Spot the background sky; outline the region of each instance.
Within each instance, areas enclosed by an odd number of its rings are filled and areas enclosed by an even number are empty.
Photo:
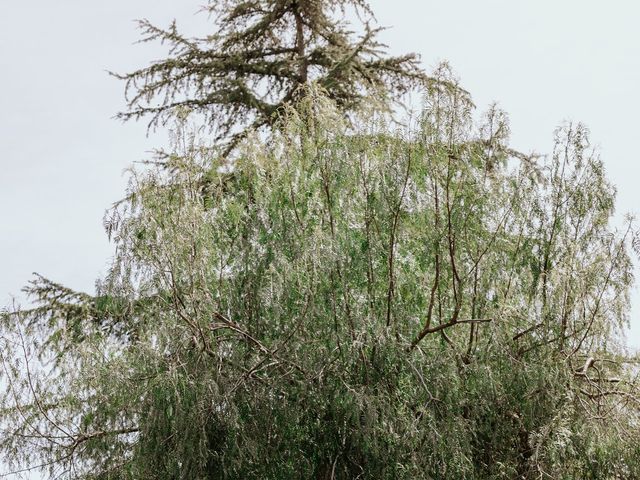
[[[121,123],[111,118],[124,107],[122,84],[105,71],[127,72],[164,56],[164,49],[156,44],[132,45],[139,37],[133,19],[145,17],[164,27],[175,17],[184,32],[206,33],[207,17],[196,15],[198,0],[112,0],[106,3],[83,0],[0,0],[0,306],[9,304],[13,295],[21,301],[20,289],[36,270],[48,278],[80,290],[92,291],[95,279],[104,273],[113,250],[101,226],[104,210],[123,195],[127,180],[122,171],[136,161],[149,158],[148,151],[165,143],[164,132],[154,133],[147,137],[144,123]],[[590,128],[592,142],[599,147],[608,175],[618,189],[617,224],[626,212],[640,213],[640,164],[637,151],[640,105],[640,34],[636,23],[640,17],[640,2],[629,0],[481,0],[369,0],[380,25],[391,27],[380,35],[392,53],[418,52],[427,70],[447,59],[481,111],[494,101],[510,114],[513,146],[523,151],[550,152],[553,129],[564,120],[582,121]],[[640,347],[640,296],[636,288],[633,295],[632,328],[628,336],[630,344]]]

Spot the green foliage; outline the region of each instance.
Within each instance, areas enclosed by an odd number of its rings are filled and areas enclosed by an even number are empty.
[[[610,225],[615,192],[604,176],[602,163],[589,146],[586,127],[569,123],[556,131],[556,150],[546,159],[523,155],[509,149],[507,116],[494,107],[476,123],[470,101],[443,66],[425,96],[424,112],[405,129],[393,129],[379,111],[349,122],[321,89],[311,86],[295,108],[289,107],[268,143],[252,136],[240,144],[237,160],[230,166],[184,122],[175,127],[174,150],[165,167],[132,172],[128,200],[117,205],[105,221],[118,253],[93,298],[39,278],[30,290],[41,304],[37,309],[3,314],[1,353],[8,390],[3,397],[2,421],[12,433],[0,440],[0,450],[12,463],[43,464],[51,474],[65,478],[388,479],[638,478],[640,474],[637,387],[629,359],[617,344],[617,334],[625,324],[632,268],[628,254],[632,230],[614,231]]]

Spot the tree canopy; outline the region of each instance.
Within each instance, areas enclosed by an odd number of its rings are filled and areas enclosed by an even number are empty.
[[[423,113],[409,129],[390,128],[381,114],[359,120],[356,132],[322,90],[311,88],[296,109],[289,108],[274,138],[267,145],[255,136],[242,141],[233,177],[221,173],[204,199],[199,184],[220,161],[185,120],[175,126],[171,167],[132,171],[129,197],[107,216],[106,226],[116,245],[115,261],[92,297],[39,278],[28,288],[41,307],[4,313],[2,327],[3,379],[9,386],[2,398],[2,422],[11,433],[0,440],[0,452],[17,465],[44,465],[54,477],[99,479],[122,478],[319,478],[495,479],[502,478],[637,478],[640,473],[639,410],[634,358],[626,357],[615,336],[626,323],[632,268],[628,252],[633,231],[610,228],[615,194],[581,124],[565,124],[555,132],[555,150],[546,158],[525,157],[509,149],[507,115],[494,108],[476,123],[468,99],[443,85],[454,81],[444,67],[434,75],[444,81],[428,90]]]
[[[170,57],[133,72],[116,76],[126,81],[127,91],[131,92],[127,110],[119,115],[124,119],[150,117],[150,126],[165,122],[174,116],[177,108],[187,108],[203,114],[210,125],[217,128],[218,140],[224,139],[231,148],[251,128],[271,127],[286,104],[295,101],[301,86],[313,80],[322,86],[327,96],[344,112],[354,111],[366,98],[370,102],[374,93],[379,100],[394,100],[413,87],[429,79],[419,68],[415,53],[393,58],[384,54],[385,47],[375,39],[380,28],[370,26],[374,18],[365,0],[227,0],[211,2],[203,9],[212,16],[216,31],[204,38],[189,38],[180,33],[175,22],[167,29],[162,29],[145,20],[139,22],[146,41],[160,41],[170,46]],[[361,35],[357,37],[340,17],[349,11],[361,21]]]
[[[640,234],[629,217],[621,230],[611,226],[616,194],[584,124],[565,123],[554,132],[554,149],[546,156],[522,154],[510,147],[508,115],[494,106],[480,116],[446,63],[429,76],[418,70],[415,56],[385,57],[365,19],[372,17],[364,0],[228,0],[208,4],[218,30],[208,38],[194,39],[141,22],[148,39],[169,42],[171,57],[122,77],[134,92],[123,119],[151,115],[151,124],[171,124],[172,146],[158,161],[131,170],[127,195],[105,215],[105,229],[115,248],[114,259],[93,293],[78,292],[38,275],[26,288],[34,308],[10,307],[0,313],[0,429],[0,457],[18,471],[40,469],[52,478],[85,479],[462,479],[640,479],[640,399],[637,356],[628,355],[621,338],[629,316],[629,293],[633,280],[631,249],[640,250]],[[422,112],[398,126],[385,104],[370,97],[374,90],[395,99],[418,81],[423,82]],[[351,7],[366,21],[359,40],[335,16]],[[269,139],[258,133],[260,125],[271,128]]]

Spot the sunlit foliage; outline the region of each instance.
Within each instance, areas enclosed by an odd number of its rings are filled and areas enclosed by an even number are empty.
[[[38,465],[63,478],[391,479],[638,478],[640,474],[640,435],[634,362],[618,344],[620,329],[626,324],[632,268],[628,254],[633,235],[630,225],[620,232],[611,228],[615,194],[581,124],[565,124],[555,132],[555,148],[548,157],[526,156],[510,149],[507,116],[495,107],[476,122],[470,100],[443,66],[425,97],[423,113],[402,130],[387,123],[385,114],[370,112],[349,123],[320,88],[310,87],[297,108],[289,108],[268,143],[251,136],[241,143],[237,160],[229,166],[186,120],[177,123],[168,165],[131,172],[128,200],[115,206],[104,222],[117,250],[108,275],[98,283],[95,296],[76,293],[38,276],[28,289],[40,307],[32,310],[9,310],[2,317],[3,394],[1,453],[17,467]]]

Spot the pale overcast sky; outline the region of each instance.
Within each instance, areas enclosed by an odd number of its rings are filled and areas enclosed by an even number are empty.
[[[149,157],[145,152],[164,143],[162,132],[146,138],[144,124],[123,124],[110,118],[124,105],[122,84],[107,75],[106,69],[125,72],[163,56],[162,47],[131,45],[139,38],[132,19],[145,17],[163,26],[175,17],[185,32],[199,32],[207,18],[194,15],[200,3],[189,0],[115,0],[98,2],[83,0],[0,0],[0,270],[0,305],[6,305],[36,271],[73,288],[92,291],[95,279],[103,272],[113,250],[102,229],[103,210],[122,195],[126,181],[122,171],[133,162]],[[618,187],[618,212],[640,212],[640,166],[637,149],[640,106],[640,36],[637,24],[640,13],[640,2],[629,0],[446,0],[370,0],[380,24],[392,28],[381,35],[393,53],[418,52],[427,69],[447,59],[482,110],[495,100],[510,114],[514,147],[526,151],[550,152],[553,129],[565,119],[581,121],[591,128],[593,143],[599,144],[609,177]],[[636,290],[630,343],[640,347],[640,298]]]

